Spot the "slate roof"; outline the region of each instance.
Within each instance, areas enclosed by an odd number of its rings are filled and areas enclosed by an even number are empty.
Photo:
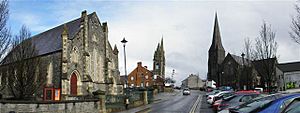
[[[276,65],[277,61],[277,59],[275,58],[268,58],[270,59],[256,60],[255,60],[252,62],[257,72],[261,75],[266,75],[267,73],[267,69],[265,68],[268,68],[273,65]],[[267,66],[265,65],[268,64]]]
[[[300,62],[291,62],[289,63],[282,63],[278,65],[279,69],[283,71],[283,72],[287,72],[300,71]]]
[[[62,40],[61,35],[63,31],[64,25],[66,25],[68,29],[68,38],[71,39],[79,32],[80,28],[81,21],[81,17],[80,17],[76,19],[60,25],[58,26],[41,33],[31,37],[23,41],[31,41],[31,43],[35,45],[35,49],[37,53],[35,56],[32,57],[38,56],[50,53],[57,51],[62,50]],[[96,13],[94,12],[90,14],[89,13],[88,18],[91,18],[93,15],[96,16]],[[3,64],[10,63],[4,61],[5,63]],[[9,55],[5,57],[9,57],[10,54],[7,54]]]
[[[243,58],[239,56],[232,54],[229,53],[232,57],[239,65],[243,65]],[[244,63],[246,66],[250,66],[251,65],[251,61],[248,59],[244,58]]]

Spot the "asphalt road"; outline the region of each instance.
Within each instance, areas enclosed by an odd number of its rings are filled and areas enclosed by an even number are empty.
[[[192,95],[182,95],[181,91],[179,94],[178,94],[172,97],[166,101],[164,101],[157,103],[151,105],[150,109],[149,109],[145,112],[150,113],[188,113],[190,112],[192,108],[194,108],[195,113],[198,113],[200,109],[200,107],[194,107],[193,106],[199,105],[196,103],[199,103],[201,99],[200,97],[198,102],[197,100],[198,98],[198,97],[203,95],[200,95],[200,91],[193,91],[192,89],[191,94]]]

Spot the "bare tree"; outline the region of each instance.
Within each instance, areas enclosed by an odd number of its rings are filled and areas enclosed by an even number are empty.
[[[243,53],[244,53],[246,57],[245,58],[249,60],[252,60],[253,59],[252,54],[252,48],[251,39],[250,41],[249,37],[248,37],[244,39],[244,48]]]
[[[270,87],[273,81],[274,83],[276,79],[275,73],[276,75],[276,62],[277,64],[276,55],[278,46],[276,40],[275,41],[276,33],[271,29],[271,25],[269,25],[265,22],[263,22],[263,24],[259,33],[259,37],[257,37],[255,41],[256,43],[254,46],[253,52],[254,64],[256,67],[256,68],[261,76],[262,80],[261,84],[267,84],[267,88],[270,92],[271,89]]]
[[[37,51],[35,50],[35,46],[32,39],[27,39],[32,35],[26,26],[22,26],[21,30],[20,30],[18,35],[16,35],[14,40],[13,41],[13,47],[12,51],[8,54],[8,58],[4,60],[6,63],[10,63],[8,65],[7,72],[8,76],[8,89],[11,93],[14,98],[14,99],[18,99],[22,100],[27,99],[31,97],[44,85],[41,84],[45,83],[46,78],[42,76],[41,75],[40,77],[38,65],[39,67],[39,61],[40,61],[38,57],[34,57],[37,55]]]
[[[7,0],[3,0],[2,2],[1,0],[0,7],[0,61],[4,58],[8,50],[10,43],[11,34],[8,28],[7,27],[7,22],[9,15],[8,2]]]
[[[300,45],[300,8],[296,3],[295,8],[296,12],[296,16],[292,17],[292,23],[291,27],[292,31],[288,33],[290,34],[290,36],[294,41]]]

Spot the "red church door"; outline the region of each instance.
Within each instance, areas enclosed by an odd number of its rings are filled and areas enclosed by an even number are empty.
[[[70,80],[71,84],[70,82],[71,86],[71,95],[77,95],[77,78],[75,74],[73,73],[71,77],[71,82]]]

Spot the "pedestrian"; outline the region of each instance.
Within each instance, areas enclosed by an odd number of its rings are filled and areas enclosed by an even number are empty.
[[[127,97],[125,100],[125,108],[128,109],[129,101],[129,99]]]

